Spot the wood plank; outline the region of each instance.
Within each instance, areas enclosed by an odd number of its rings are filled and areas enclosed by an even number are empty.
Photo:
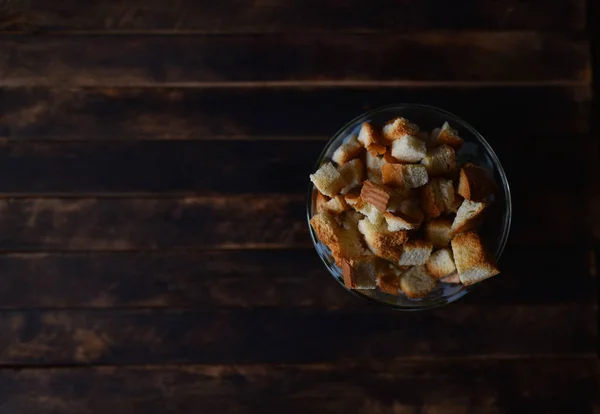
[[[0,251],[67,251],[183,249],[226,248],[255,248],[310,247],[310,242],[305,213],[305,196],[281,195],[259,196],[245,196],[146,198],[41,198],[28,199],[12,198],[0,200]],[[513,194],[515,215],[511,232],[513,244],[535,244],[582,245],[592,230],[588,228],[583,195],[568,193],[549,194],[532,190],[528,193]]]
[[[447,109],[469,121],[484,134],[508,135],[524,132],[537,136],[561,136],[588,132],[589,121],[590,86],[453,88],[356,87],[281,87],[232,87],[211,88],[86,88],[82,89],[10,88],[0,89],[0,99],[3,111],[0,121],[0,137],[22,139],[196,139],[218,136],[330,136],[348,121],[370,108],[403,101],[427,103]]]
[[[495,354],[508,355],[556,355],[591,354],[595,352],[597,335],[596,306],[582,303],[531,306],[509,305],[472,305],[458,302],[449,307],[423,312],[395,312],[367,303],[355,310],[333,311],[322,310],[266,308],[205,310],[37,310],[0,312],[0,364],[24,366],[86,364],[146,364],[169,363],[227,364],[250,363],[312,363],[316,362],[367,361],[375,357],[382,361],[399,358],[442,356],[466,357]]]
[[[79,193],[93,194],[114,193],[210,193],[227,194],[250,193],[258,194],[303,192],[309,185],[308,175],[313,172],[319,155],[326,144],[325,140],[281,140],[226,140],[192,141],[171,140],[159,141],[120,141],[66,142],[10,141],[0,142],[0,193],[39,194],[56,194]],[[566,137],[539,139],[517,134],[510,136],[492,136],[488,140],[504,165],[514,192],[530,189],[532,181],[538,191],[564,188],[574,192],[582,190],[592,175],[588,174],[589,165],[593,164],[593,153],[589,151],[591,140]],[[566,158],[570,161],[570,174],[559,174],[548,180],[549,166],[562,164]],[[573,183],[573,176],[584,178]],[[518,180],[524,174],[528,180]]]
[[[115,48],[115,39],[108,37],[84,36],[32,38],[28,36],[11,36],[0,38],[0,61],[6,62],[0,66],[0,86],[60,85],[69,86],[144,86],[179,85],[192,86],[217,82],[332,82],[346,84],[369,81],[391,81],[404,82],[409,86],[417,84],[447,84],[454,81],[487,84],[494,82],[511,83],[589,84],[591,80],[589,43],[571,36],[525,32],[463,32],[445,33],[432,32],[412,34],[335,34],[269,35],[147,36],[122,36],[118,38],[119,48]],[[551,64],[560,60],[561,65]]]
[[[442,29],[471,29],[475,28],[498,29],[539,29],[580,30],[584,28],[585,18],[585,2],[581,0],[522,1],[514,0],[503,0],[492,2],[477,0],[464,1],[460,8],[433,0],[411,1],[376,0],[371,2],[331,0],[321,1],[311,0],[305,1],[297,0],[242,3],[233,1],[218,2],[183,0],[174,6],[159,0],[147,0],[142,3],[131,0],[92,1],[84,4],[75,0],[64,0],[59,3],[49,0],[36,0],[34,8],[28,12],[3,12],[0,21],[0,28],[4,30],[48,31],[80,30],[107,31],[144,31],[153,30],[180,31],[197,30],[205,32],[282,32],[332,30],[388,30],[392,31],[429,28]]]
[[[0,255],[0,307],[6,309],[43,307],[48,308],[172,307],[181,308],[224,307],[264,307],[351,308],[364,305],[361,300],[349,294],[330,277],[313,249],[274,251],[270,250],[148,253],[44,254],[16,254]],[[595,303],[595,275],[590,275],[589,251],[579,248],[509,245],[500,262],[501,275],[483,283],[463,300],[470,304],[485,303],[540,304],[576,301]],[[561,261],[551,261],[546,258],[561,256]]]
[[[405,414],[418,412],[455,414],[473,412],[488,414],[541,411],[545,413],[590,412],[597,406],[599,361],[589,358],[475,360],[471,361],[406,361],[380,366],[356,367],[326,364],[303,366],[207,366],[113,367],[0,370],[0,409],[5,412],[84,414],[109,412],[114,414],[195,412],[200,407],[207,413],[304,413],[316,410],[321,413],[390,413]]]

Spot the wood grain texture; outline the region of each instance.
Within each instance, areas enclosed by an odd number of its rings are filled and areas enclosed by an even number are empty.
[[[468,82],[488,84],[493,82],[512,83],[590,84],[591,80],[590,54],[588,42],[571,36],[520,32],[440,32],[411,34],[227,35],[187,36],[121,36],[117,38],[92,36],[48,37],[13,36],[0,38],[0,86],[60,85],[71,86],[143,86],[180,85],[191,86],[221,82],[326,82],[339,83],[393,81],[406,82],[406,86],[435,83]]]
[[[6,199],[0,200],[0,249],[4,251],[67,251],[183,249],[228,248],[254,248],[311,247],[305,213],[305,197],[292,195],[249,196],[146,198],[68,198]],[[514,214],[510,240],[517,244],[538,244],[581,245],[590,234],[582,195],[563,193],[528,192],[514,195]],[[563,217],[558,223],[556,217]]]
[[[441,3],[435,0],[411,1],[376,0],[371,2],[332,0],[298,0],[259,2],[240,2],[231,0],[219,2],[184,0],[172,4],[159,0],[139,2],[131,0],[88,1],[84,4],[75,0],[57,2],[50,0],[35,0],[33,9],[28,12],[4,12],[0,17],[0,29],[7,30],[45,31],[83,30],[104,31],[154,30],[179,31],[198,30],[204,32],[276,32],[328,30],[389,30],[393,31],[428,28],[445,29],[468,29],[479,28],[502,29],[535,29],[582,30],[585,22],[585,2],[581,0],[532,0],[525,2],[514,0],[487,1],[477,0],[464,1],[459,8],[449,3]]]
[[[298,413],[317,412],[321,413],[398,414],[411,414],[416,412],[462,414],[470,412],[494,414],[541,410],[545,413],[590,412],[597,406],[598,380],[598,361],[594,358],[564,358],[517,359],[458,361],[404,361],[391,364],[356,367],[339,365],[277,366],[215,366],[107,367],[63,369],[0,370],[0,409],[6,412],[85,414],[108,412],[115,414],[196,412],[199,408],[206,413]]]
[[[163,141],[114,141],[68,142],[10,141],[0,142],[0,194],[47,194],[160,193],[197,193],[236,194],[301,193],[308,189],[310,175],[314,170],[316,161],[325,144],[326,140],[220,140],[198,141],[167,140]],[[556,191],[556,187],[573,192],[582,191],[593,176],[587,172],[593,162],[592,141],[576,137],[546,138],[539,139],[523,134],[506,136],[502,134],[488,137],[490,143],[503,164],[514,191],[527,190],[534,181],[536,189]],[[560,165],[566,159],[570,160],[570,175],[559,174],[548,180],[548,165]],[[528,177],[527,181],[515,179],[524,174]],[[573,176],[583,177],[573,183]]]
[[[330,277],[313,249],[272,251],[274,250],[143,253],[49,254],[16,254],[0,255],[0,307],[4,309],[25,308],[108,308],[151,307],[156,308],[251,307],[274,307],[283,308],[300,307],[329,309],[358,307],[364,305],[361,300],[349,294]],[[596,303],[595,276],[590,274],[589,261],[590,251],[578,248],[509,245],[500,262],[501,275],[483,283],[462,301],[471,304],[509,303],[514,304],[539,304],[577,302]],[[546,258],[559,256],[561,261],[551,261]]]
[[[424,312],[398,313],[367,303],[354,310],[264,309],[174,310],[82,310],[72,311],[50,310],[0,311],[0,365],[136,364],[187,363],[211,364],[270,363],[361,362],[376,359],[382,361],[402,358],[442,356],[451,357],[502,355],[556,355],[590,354],[596,351],[597,306],[583,303],[524,306],[503,304],[480,306],[458,302],[451,307]]]
[[[192,88],[109,88],[49,89],[41,87],[0,89],[0,100],[3,104],[3,112],[0,121],[0,137],[19,139],[196,139],[218,136],[330,136],[353,117],[380,105],[407,102],[427,103],[444,108],[467,120],[485,135],[489,133],[510,135],[523,132],[540,136],[560,136],[587,133],[589,125],[590,86],[524,87],[450,88],[355,87],[307,87],[286,88],[246,87]]]

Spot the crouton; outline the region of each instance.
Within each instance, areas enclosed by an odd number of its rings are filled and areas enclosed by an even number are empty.
[[[427,154],[427,150],[425,142],[415,137],[408,135],[404,135],[392,142],[391,151],[392,157],[402,162],[413,163],[421,161]]]
[[[340,214],[347,210],[348,206],[343,196],[339,195],[334,197],[330,200],[325,203],[322,207],[324,211],[328,211],[334,214]]]
[[[456,271],[440,279],[440,282],[442,282],[450,284],[459,284],[461,283],[460,280],[458,273]]]
[[[428,151],[426,156],[420,161],[425,167],[429,176],[441,175],[449,173],[455,170],[456,166],[456,155],[454,149],[447,145],[442,145]]]
[[[428,295],[436,286],[436,280],[428,274],[424,266],[415,266],[400,276],[400,290],[409,298],[422,298]]]
[[[310,175],[310,179],[318,190],[323,194],[327,196],[332,197],[340,193],[341,189],[348,185],[344,178],[333,165],[333,164],[329,162],[322,165],[315,173]]]
[[[484,201],[488,196],[494,192],[495,188],[495,184],[489,177],[487,170],[471,163],[467,163],[461,168],[458,189],[459,194],[466,199],[474,201]]]
[[[390,231],[409,230],[417,229],[422,223],[424,216],[420,209],[414,205],[413,200],[403,200],[395,212],[384,212],[383,216],[387,224]]]
[[[452,181],[450,180],[439,178],[432,178],[421,190],[421,207],[425,215],[425,217],[429,219],[437,217],[446,211],[450,211],[454,204],[454,189]]]
[[[391,164],[387,163],[382,166],[382,175],[383,183],[386,184],[403,188],[416,188],[425,185],[428,181],[428,175],[425,167],[421,165],[405,164]]]
[[[378,183],[382,183],[382,167],[386,162],[383,157],[374,155],[369,152],[367,152],[365,157],[366,161],[367,173],[367,178],[371,181]]]
[[[456,266],[460,280],[466,286],[471,285],[498,274],[499,270],[487,254],[477,233],[471,231],[460,234],[454,237],[451,243]]]
[[[398,139],[404,135],[408,135],[415,136],[419,131],[419,127],[406,119],[401,117],[392,120],[386,123],[383,128],[382,133],[385,140],[392,141]]]
[[[359,159],[354,159],[339,167],[339,172],[343,178],[346,184],[341,190],[341,194],[346,194],[351,190],[361,185],[363,180],[364,174],[364,169],[363,162]]]
[[[375,289],[377,277],[380,271],[378,269],[381,265],[376,257],[362,257],[361,258],[349,259],[342,259],[341,266],[343,275],[344,283],[349,289]]]
[[[465,140],[459,137],[458,133],[455,129],[451,128],[447,121],[445,122],[437,135],[435,140],[438,145],[448,145],[452,147],[457,150],[461,148]]]
[[[339,165],[343,165],[350,160],[355,158],[359,156],[363,150],[363,147],[354,134],[346,139],[346,141],[337,148],[331,159]]]
[[[371,204],[365,201],[361,197],[355,202],[352,200],[348,203],[354,210],[367,217],[373,224],[378,225],[384,221],[383,214],[376,208]]]
[[[427,262],[426,267],[430,275],[436,279],[440,279],[450,274],[456,270],[451,249],[446,248],[444,249],[438,250],[432,253]]]
[[[361,127],[358,137],[358,141],[370,152],[374,155],[380,155],[386,152],[386,147],[382,143],[381,136],[379,132],[374,128],[372,124],[368,122],[364,122]]]
[[[424,227],[425,231],[425,238],[432,243],[435,248],[444,248],[450,246],[450,241],[452,237],[451,228],[452,224],[452,220],[443,218],[439,218],[434,220],[427,222]]]
[[[377,284],[381,292],[390,294],[398,296],[399,292],[400,272],[388,271],[390,272],[383,272],[378,275],[377,280]]]
[[[310,223],[320,241],[330,249],[339,266],[342,258],[354,258],[362,256],[367,253],[366,249],[362,246],[358,232],[351,229],[346,229],[337,222],[331,213],[327,212],[322,212],[312,217]]]
[[[385,212],[389,203],[392,191],[385,187],[367,180],[363,184],[361,191],[361,196],[363,200],[371,204],[381,212]]]
[[[465,199],[458,210],[452,225],[452,233],[456,234],[475,228],[479,223],[479,221],[486,206],[486,203],[476,202]]]
[[[407,231],[396,231],[390,232],[387,228],[385,224],[375,225],[367,219],[364,219],[358,222],[358,229],[364,236],[365,241],[367,245],[375,255],[390,261],[395,262],[399,260],[402,250],[402,246],[408,240]]]
[[[315,199],[316,211],[318,213],[323,212],[325,208],[324,205],[329,201],[329,197],[325,196],[325,195],[318,191],[314,191],[316,192],[316,201]]]
[[[404,244],[402,253],[398,262],[399,265],[421,265],[426,263],[430,256],[433,248],[433,245],[429,242],[422,240],[409,240]]]

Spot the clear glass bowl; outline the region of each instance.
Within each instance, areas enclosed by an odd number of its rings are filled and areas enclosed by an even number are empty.
[[[483,136],[467,123],[453,114],[435,107],[417,104],[400,104],[378,108],[367,112],[352,120],[339,130],[328,142],[320,155],[313,171],[317,170],[322,164],[330,161],[334,151],[351,134],[358,134],[363,122],[368,121],[381,128],[388,120],[401,116],[417,124],[421,129],[429,132],[447,122],[458,131],[465,143],[457,153],[457,163],[461,165],[466,162],[471,162],[484,167],[491,171],[499,190],[494,196],[482,226],[479,231],[486,248],[499,260],[508,238],[512,214],[511,198],[508,181],[499,159]],[[319,241],[309,223],[310,234],[315,248],[326,267],[335,280],[350,292],[366,299],[400,310],[422,310],[442,306],[460,299],[478,285],[466,286],[439,283],[435,290],[426,297],[418,300],[408,298],[401,294],[396,296],[375,290],[350,290],[344,285],[342,271],[336,264],[328,248]],[[310,183],[307,204],[307,217],[308,221],[316,213],[316,188]]]

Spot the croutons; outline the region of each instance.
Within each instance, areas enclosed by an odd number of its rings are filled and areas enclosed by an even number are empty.
[[[402,253],[398,262],[399,265],[421,265],[426,263],[430,256],[432,251],[433,247],[431,243],[423,240],[409,240],[404,244]]]
[[[403,188],[416,188],[425,185],[428,181],[428,175],[425,167],[421,165],[409,164],[391,164],[387,163],[382,166],[382,175],[383,183],[386,184]]]
[[[479,224],[479,220],[486,206],[486,203],[475,202],[465,199],[458,210],[452,226],[452,232],[455,234],[475,228]]]
[[[457,150],[461,148],[464,142],[462,138],[459,137],[458,133],[455,129],[451,128],[447,121],[445,122],[437,135],[436,140],[437,145],[448,145],[452,147]]]
[[[427,154],[421,161],[421,162],[425,167],[429,176],[441,175],[449,173],[456,169],[456,155],[454,149],[447,145],[442,145],[429,150]]]
[[[424,266],[415,266],[400,276],[400,288],[405,295],[410,298],[422,298],[426,296],[435,288],[436,280],[428,274]]]
[[[489,177],[486,169],[477,166],[471,163],[467,163],[461,167],[458,189],[458,193],[467,200],[478,201],[484,201],[489,195],[493,193],[495,186],[493,182]]]
[[[361,144],[357,139],[356,135],[351,135],[341,146],[337,148],[332,157],[333,161],[340,165],[344,164],[350,160],[359,156],[362,152],[363,148]]]
[[[419,131],[419,127],[406,119],[401,117],[392,120],[385,124],[382,130],[382,133],[385,140],[392,141],[398,139],[404,135],[408,135],[415,136]]]
[[[363,184],[361,191],[361,196],[363,200],[371,204],[381,212],[385,212],[389,203],[392,192],[390,189],[367,180]]]
[[[399,260],[404,243],[408,240],[407,231],[389,231],[385,224],[375,225],[371,223],[368,219],[364,219],[359,222],[358,227],[359,231],[363,234],[367,245],[375,255],[395,263]]]
[[[421,161],[427,154],[427,150],[425,142],[415,137],[408,135],[404,135],[392,142],[391,156],[402,162],[413,163]]]
[[[453,258],[452,251],[448,248],[438,250],[432,253],[427,262],[426,267],[430,275],[436,279],[440,279],[452,273],[456,270],[455,264]]]
[[[376,289],[376,282],[379,271],[380,263],[378,263],[378,259],[373,257],[361,257],[363,258],[349,259],[343,259],[341,266],[345,285],[349,288],[354,289]]]
[[[358,141],[373,155],[380,155],[386,152],[386,148],[381,142],[381,137],[378,131],[368,122],[364,122],[359,133],[358,137]]]
[[[471,285],[498,274],[499,270],[491,259],[487,255],[479,237],[476,232],[471,231],[456,235],[451,242],[455,263],[460,280],[466,286]]]
[[[452,181],[450,180],[439,178],[432,178],[421,190],[421,207],[426,217],[429,219],[437,217],[446,211],[450,211],[454,204],[454,189]]]
[[[479,223],[496,187],[486,170],[471,163],[463,164],[459,174],[456,169],[457,151],[464,142],[447,123],[429,133],[404,118],[394,118],[381,127],[370,122],[363,123],[357,136],[351,135],[333,153],[332,162],[323,164],[310,178],[316,188],[313,198],[316,204],[316,214],[309,220],[315,235],[329,249],[336,264],[342,271],[344,284],[351,289],[377,289],[382,293],[396,296],[402,293],[409,299],[418,299],[429,295],[438,283],[459,285],[452,289],[447,286],[435,294],[445,295],[459,292],[462,283],[467,286],[499,273],[497,267],[486,255],[478,235],[472,231]]]
[[[339,172],[343,178],[346,184],[341,190],[342,195],[347,193],[354,188],[361,185],[363,180],[364,174],[364,167],[362,161],[359,159],[354,159],[339,167]]]
[[[330,197],[333,197],[338,194],[347,184],[344,178],[333,165],[333,164],[329,162],[322,165],[315,173],[310,175],[310,179],[318,190],[323,194]]]
[[[435,248],[444,248],[450,246],[450,241],[452,237],[452,220],[444,218],[440,218],[427,222],[424,227],[425,229],[425,238],[432,243]]]

